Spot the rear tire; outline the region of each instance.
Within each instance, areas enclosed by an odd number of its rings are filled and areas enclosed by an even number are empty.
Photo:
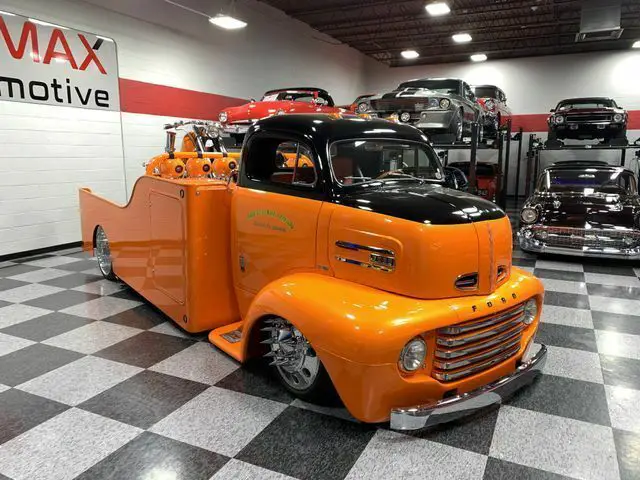
[[[266,332],[266,338],[262,343],[269,344],[269,352],[265,355],[276,376],[287,390],[302,400],[318,404],[333,405],[337,403],[338,396],[327,372],[314,350],[304,335],[293,325],[281,317],[277,317],[265,320],[262,331]]]
[[[95,232],[94,243],[95,249],[95,253],[100,271],[105,278],[112,281],[116,281],[117,277],[114,272],[109,242],[106,233],[101,225],[97,225]]]
[[[455,139],[455,142],[462,142],[464,134],[464,130],[463,117],[462,113],[459,110],[455,115],[450,125],[449,129],[449,133],[454,135]]]

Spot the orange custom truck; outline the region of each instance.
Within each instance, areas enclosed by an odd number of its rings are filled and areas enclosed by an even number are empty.
[[[460,417],[501,399],[534,379],[544,364],[547,348],[532,344],[540,319],[544,288],[538,279],[512,265],[512,235],[509,220],[497,206],[478,197],[446,188],[442,166],[423,134],[412,126],[340,115],[296,114],[263,118],[248,130],[238,169],[225,181],[209,178],[165,178],[146,174],[137,181],[128,204],[121,207],[86,190],[80,189],[83,247],[94,250],[104,276],[121,279],[190,333],[210,330],[210,342],[242,363],[255,356],[269,362],[285,387],[301,398],[316,402],[334,389],[352,415],[363,422],[391,421],[391,428],[403,430],[423,428]],[[212,156],[214,165],[223,154],[199,154]],[[181,157],[178,151],[162,158]]]

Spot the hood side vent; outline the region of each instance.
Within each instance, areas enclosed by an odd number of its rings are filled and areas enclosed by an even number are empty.
[[[576,34],[575,41],[580,42],[611,40],[619,39],[623,32],[623,28],[621,28],[621,5],[620,1],[601,0],[589,0],[582,3],[580,31]]]
[[[471,290],[476,290],[478,287],[478,272],[473,272],[475,273],[470,273],[461,275],[456,279],[455,284],[455,289],[462,290],[466,291]]]

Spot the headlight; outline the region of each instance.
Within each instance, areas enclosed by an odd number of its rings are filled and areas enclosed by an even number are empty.
[[[220,136],[220,132],[217,126],[215,125],[208,125],[207,129],[208,135],[212,138],[217,138]]]
[[[369,104],[365,102],[362,102],[357,105],[356,109],[358,113],[366,113],[369,109]]]
[[[562,115],[558,115],[554,117],[554,121],[557,125],[558,124],[564,123],[564,117]]]
[[[523,320],[522,320],[525,325],[530,325],[534,321],[536,317],[538,312],[537,301],[534,299],[530,299],[525,303],[523,315]]]
[[[446,99],[441,99],[440,102],[440,108],[444,109],[448,109],[449,108],[451,104],[450,100]]]
[[[428,104],[429,107],[435,108],[439,108],[440,102],[441,101],[437,98],[430,98]]]
[[[624,119],[624,115],[619,113],[618,113],[613,116],[613,121],[618,123],[623,121]]]
[[[538,213],[536,209],[532,208],[524,208],[521,213],[521,217],[522,221],[528,224],[534,223],[537,219],[538,217]]]
[[[278,109],[276,113],[276,115],[281,115],[285,114],[285,111],[282,109]]]
[[[226,122],[228,118],[227,113],[223,111],[219,113],[219,121],[224,123],[225,122]]]
[[[495,108],[495,104],[494,101],[490,100],[487,100],[485,103],[486,108],[490,110],[493,110]]]
[[[400,121],[404,122],[405,123],[409,122],[411,118],[411,116],[409,112],[402,112],[399,117]]]
[[[423,339],[419,337],[416,337],[408,342],[403,349],[400,355],[399,364],[400,369],[406,372],[413,372],[422,366],[425,359],[427,350],[426,345]]]

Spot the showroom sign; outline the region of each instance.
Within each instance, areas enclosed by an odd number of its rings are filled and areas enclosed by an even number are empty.
[[[118,78],[116,45],[113,40],[13,14],[2,12],[0,16],[0,100],[107,110],[119,110]]]

